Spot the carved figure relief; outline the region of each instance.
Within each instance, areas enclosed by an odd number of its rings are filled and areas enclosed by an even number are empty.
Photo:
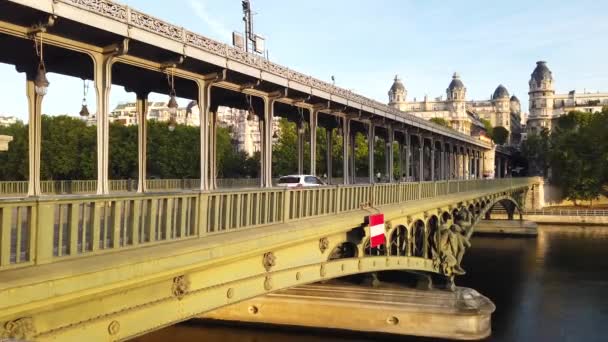
[[[263,265],[267,272],[268,272],[272,269],[271,268],[275,266],[276,262],[276,258],[273,252],[267,252],[269,253],[265,253],[263,257]]]
[[[189,281],[184,274],[173,279],[172,294],[176,297],[181,300],[189,290],[190,286],[190,282]]]
[[[449,277],[455,275],[462,275],[466,273],[464,269],[462,269],[461,264],[462,259],[467,248],[471,246],[470,243],[463,233],[465,233],[464,229],[457,224],[453,224],[449,226],[445,224],[440,225],[439,250],[439,263],[442,273]]]
[[[36,334],[36,330],[34,326],[33,319],[30,317],[21,318],[6,322],[3,327],[3,329],[0,333],[0,339],[31,340]]]
[[[319,248],[322,254],[329,248],[329,239],[326,237],[322,238],[321,238],[319,242]]]

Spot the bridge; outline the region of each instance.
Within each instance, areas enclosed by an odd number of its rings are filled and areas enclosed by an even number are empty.
[[[485,173],[495,174],[494,148],[485,142],[404,113],[367,98],[207,38],[109,0],[11,0],[0,2],[0,62],[11,64],[26,75],[25,86],[29,107],[28,144],[29,179],[24,182],[0,186],[7,193],[0,193],[0,337],[56,341],[128,339],[226,305],[285,288],[348,275],[393,270],[421,271],[445,276],[448,287],[452,286],[475,226],[499,202],[510,217],[533,201],[540,180],[533,178],[482,179]],[[56,191],[40,177],[41,117],[46,91],[54,91],[44,80],[46,71],[92,80],[96,90],[97,179],[81,186],[82,191]],[[200,178],[186,186],[163,180],[157,184],[146,178],[146,108],[150,91],[182,96],[196,101],[200,115]],[[272,152],[272,117],[280,116],[310,128],[310,174],[316,174],[317,127],[325,127],[329,146],[335,129],[343,143],[341,184],[314,188],[285,189],[273,187]],[[217,106],[239,107],[260,118],[261,142],[260,180],[257,188],[219,190],[216,160]],[[109,180],[109,93],[112,85],[119,85],[138,94],[138,177],[131,193],[120,180]],[[387,141],[383,184],[374,177],[374,155],[370,152],[367,184],[357,184],[354,163],[354,134],[364,132],[372,151],[376,135]],[[386,245],[370,248],[369,214],[384,213]],[[298,171],[304,172],[304,136],[298,129]],[[330,181],[334,175],[331,155],[325,165]],[[507,176],[506,162],[501,162],[497,176]],[[166,77],[174,80],[168,89]]]

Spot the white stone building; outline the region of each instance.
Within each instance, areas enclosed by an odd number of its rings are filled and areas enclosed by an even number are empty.
[[[8,127],[9,126],[15,124],[20,120],[13,116],[0,116],[0,126]]]
[[[554,124],[554,120],[563,115],[574,110],[588,112],[594,112],[601,111],[603,106],[608,106],[608,93],[577,93],[573,90],[566,94],[556,94],[554,81],[552,74],[545,61],[539,61],[531,76],[529,83],[529,110],[530,112],[526,126],[527,133],[532,134],[538,133],[544,129],[551,130]]]
[[[441,118],[447,120],[452,128],[466,134],[477,136],[484,132],[484,126],[480,119],[487,119],[493,127],[502,126],[510,132],[512,137],[519,134],[521,127],[521,106],[519,100],[514,96],[510,97],[509,93],[503,85],[498,86],[490,100],[482,101],[466,101],[466,89],[459,75],[455,73],[446,91],[447,99],[438,98],[430,101],[426,95],[423,101],[407,101],[407,90],[397,75],[389,92],[389,105],[419,117],[429,120],[433,118]]]
[[[260,122],[257,116],[248,117],[248,111],[244,110],[219,106],[217,112],[217,117],[218,125],[222,127],[226,127],[230,128],[231,134],[237,145],[237,149],[240,151],[244,151],[248,156],[252,156],[256,152],[260,152],[261,142],[260,129]],[[273,119],[273,141],[277,139],[280,132],[279,122],[280,118],[275,116]]]

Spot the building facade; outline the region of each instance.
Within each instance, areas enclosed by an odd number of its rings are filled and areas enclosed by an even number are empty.
[[[248,156],[252,156],[255,152],[260,152],[261,144],[260,121],[257,115],[250,116],[248,111],[240,109],[219,106],[217,112],[217,121],[219,126],[229,128],[233,140],[238,150],[245,152]],[[279,117],[273,117],[273,142],[276,142],[280,133]]]
[[[488,120],[493,127],[502,126],[510,133],[510,141],[517,140],[521,129],[521,105],[516,96],[510,96],[508,90],[502,85],[498,86],[490,100],[482,101],[467,101],[466,96],[466,89],[459,75],[455,73],[446,91],[446,101],[440,97],[430,101],[426,95],[423,101],[407,101],[407,90],[397,75],[395,78],[393,84],[389,91],[389,105],[407,113],[429,120],[435,118],[441,118],[447,121],[452,128],[463,133],[475,136],[484,134],[485,127],[481,119]]]
[[[20,120],[16,118],[18,117],[10,116],[0,116],[0,126],[5,127],[7,127],[17,123]]]
[[[555,83],[552,74],[545,61],[539,61],[536,66],[532,74],[529,83],[529,115],[526,125],[526,132],[529,134],[536,134],[545,129],[551,131],[557,118],[571,111],[595,112],[601,111],[603,106],[608,106],[608,93],[589,93],[585,92],[581,94],[573,90],[566,94],[556,94],[555,89]]]

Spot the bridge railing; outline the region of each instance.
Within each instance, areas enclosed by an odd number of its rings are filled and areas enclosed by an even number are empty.
[[[608,210],[604,209],[554,209],[546,208],[548,209],[536,210],[526,210],[524,214],[527,215],[544,215],[567,216],[608,216]]]
[[[278,223],[341,213],[360,209],[365,206],[375,207],[482,189],[507,189],[512,186],[521,187],[532,185],[535,179],[510,179],[378,184],[370,184],[308,188],[282,188],[223,190],[212,192],[188,191],[184,192],[143,194],[125,193],[106,196],[46,196],[38,198],[10,198],[0,200],[0,271],[37,264],[46,264],[74,258],[162,243],[185,240]]]

